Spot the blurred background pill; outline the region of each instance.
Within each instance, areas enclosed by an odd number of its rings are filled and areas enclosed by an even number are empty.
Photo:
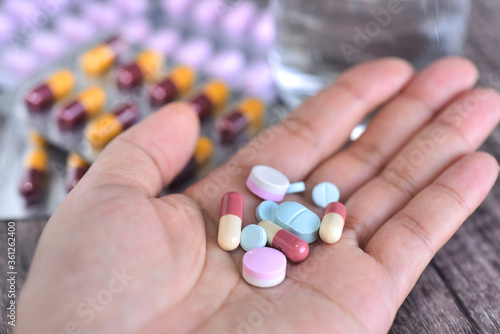
[[[113,5],[96,1],[86,1],[81,5],[83,6],[82,10],[85,16],[88,20],[94,24],[97,29],[102,29],[106,31],[112,30],[118,27],[122,21],[122,16],[119,11],[117,11]]]
[[[240,50],[234,49],[230,49],[228,50],[223,50],[210,60],[207,63],[205,69],[205,73],[214,78],[223,80],[235,89],[239,88],[241,81],[241,74],[245,68],[246,62],[245,56]]]
[[[166,57],[171,55],[181,42],[181,38],[179,32],[173,29],[164,29],[158,31],[147,37],[143,47],[146,49],[154,50]]]
[[[129,21],[121,27],[120,36],[126,41],[130,44],[137,44],[143,41],[149,37],[151,33],[152,29],[152,24],[146,19],[140,17]]]
[[[93,39],[96,33],[96,29],[94,25],[88,20],[82,18],[75,15],[64,15],[59,18],[55,21],[55,25],[57,32],[64,40],[68,44],[72,46],[79,46],[89,42]]]
[[[44,63],[50,63],[54,62],[59,59],[68,52],[67,42],[66,44],[58,35],[52,33],[46,32],[41,32],[36,35],[36,37],[32,39],[31,48],[32,53],[36,56],[39,62]]]
[[[214,50],[212,43],[208,40],[204,38],[197,38],[190,40],[181,46],[178,50],[174,55],[174,60],[178,63],[187,65],[192,67],[197,70],[199,70],[203,67],[213,54]]]

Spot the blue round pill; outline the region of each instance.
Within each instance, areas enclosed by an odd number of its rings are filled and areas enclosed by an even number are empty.
[[[267,242],[267,234],[264,228],[258,225],[253,224],[247,226],[242,230],[241,237],[241,245],[244,250],[248,251],[255,248],[264,247]]]
[[[271,201],[264,201],[257,207],[256,212],[256,217],[259,223],[261,221],[268,220],[273,222],[275,221],[276,209],[279,205],[275,202]]]
[[[317,206],[321,208],[325,208],[330,203],[334,202],[338,202],[340,198],[340,192],[337,186],[332,183],[328,182],[324,182],[317,184],[314,188],[312,192],[312,197],[313,201]]]

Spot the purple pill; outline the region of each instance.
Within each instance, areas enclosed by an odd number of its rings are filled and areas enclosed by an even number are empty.
[[[31,44],[32,51],[37,58],[43,61],[51,62],[56,60],[62,57],[67,50],[65,42],[58,36],[51,33],[41,32],[35,36]]]
[[[37,17],[42,14],[46,16],[38,7],[35,3],[31,1],[21,0],[11,0],[5,2],[4,6],[4,10],[10,15],[10,17],[21,22],[22,23],[34,21],[37,22]],[[45,19],[48,24],[48,17]]]
[[[121,15],[117,9],[113,5],[104,3],[94,2],[89,3],[85,3],[85,7],[83,8],[84,16],[91,22],[99,29],[110,30],[114,29],[120,24],[122,19]]]
[[[205,39],[199,38],[191,40],[182,46],[174,56],[175,61],[182,64],[188,65],[196,69],[200,69],[207,61],[213,53],[213,47],[211,43]]]
[[[92,24],[88,21],[78,17],[72,15],[68,15],[57,19],[55,23],[58,34],[64,38],[66,42],[74,46],[81,45],[88,42],[92,40],[95,35],[96,30]]]
[[[38,68],[39,61],[33,53],[22,50],[13,49],[9,49],[3,52],[2,58],[2,62],[4,66],[11,75],[20,78],[25,78],[31,76]]]
[[[11,39],[15,26],[14,22],[6,15],[0,13],[0,42],[1,44],[5,43]]]
[[[205,72],[210,76],[214,78],[221,79],[226,82],[231,86],[238,88],[239,83],[242,81],[240,76],[246,64],[246,60],[245,57],[241,51],[235,49],[222,51],[218,54],[207,63]]]
[[[196,5],[192,11],[193,23],[199,27],[206,29],[214,27],[216,23],[222,16],[221,10],[223,5],[220,0],[205,0],[200,2]]]
[[[149,36],[152,29],[151,24],[149,21],[143,18],[139,18],[129,22],[122,27],[120,36],[126,41],[131,44],[138,43],[143,41]]]
[[[246,95],[251,95],[259,97],[267,103],[271,103],[275,101],[277,94],[273,78],[272,71],[269,64],[265,61],[259,61],[250,65],[245,71],[243,75],[243,89]]]
[[[162,0],[161,2],[161,6],[165,13],[169,16],[173,18],[177,18],[178,19],[184,16],[191,5],[192,4],[192,0]]]
[[[148,8],[148,1],[142,0],[114,0],[113,3],[116,7],[120,9],[125,15],[130,16],[137,16],[142,15],[147,12]]]
[[[223,17],[222,27],[226,35],[230,37],[241,37],[247,30],[251,24],[255,19],[257,12],[257,7],[255,3],[248,1],[243,1],[238,3],[232,8],[227,11],[224,18]]]
[[[273,14],[269,10],[260,16],[255,25],[252,31],[252,37],[255,43],[263,49],[267,50],[271,47],[275,40],[276,33],[275,18]]]
[[[166,56],[170,56],[180,43],[180,35],[176,30],[172,29],[165,29],[155,33],[155,34],[148,38],[145,44],[145,48],[156,51]]]

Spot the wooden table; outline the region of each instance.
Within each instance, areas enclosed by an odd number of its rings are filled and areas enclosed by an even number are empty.
[[[434,258],[397,314],[391,333],[500,333],[500,182],[481,206],[463,226],[445,247]],[[473,0],[473,6],[470,36],[466,55],[477,64],[481,73],[480,84],[491,86],[500,91],[500,4],[497,0]],[[46,222],[41,220],[31,222],[17,222],[17,286],[18,292],[25,278],[40,234]],[[1,299],[0,303],[1,315],[0,334],[10,333],[11,327],[5,324],[6,282],[3,278],[0,282]],[[481,149],[494,154],[500,161],[500,129],[499,127]],[[7,223],[0,223],[0,234],[1,252],[5,255],[7,235]],[[0,273],[8,272],[3,258],[0,262]]]

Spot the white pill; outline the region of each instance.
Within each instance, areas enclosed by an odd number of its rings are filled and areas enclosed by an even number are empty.
[[[283,174],[277,170],[271,167],[262,165],[258,165],[253,167],[251,172],[247,180],[246,184],[250,191],[259,197],[265,200],[269,200],[278,202],[283,199],[290,185],[288,178]]]

